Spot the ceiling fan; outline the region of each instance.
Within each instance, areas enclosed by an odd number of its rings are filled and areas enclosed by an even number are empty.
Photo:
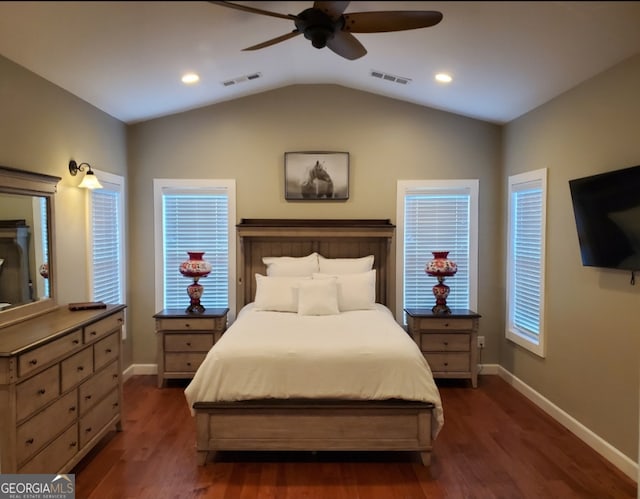
[[[211,1],[211,3],[251,13],[269,16],[294,21],[295,29],[288,33],[244,49],[246,51],[258,50],[292,38],[302,34],[311,41],[313,46],[319,49],[326,47],[346,59],[355,60],[365,55],[367,51],[352,33],[374,33],[399,31],[430,27],[439,23],[443,18],[442,13],[435,11],[388,11],[344,13],[350,1],[315,1],[313,7],[305,10],[296,15],[278,13],[224,1]]]

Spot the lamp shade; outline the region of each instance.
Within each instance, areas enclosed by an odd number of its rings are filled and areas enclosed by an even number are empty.
[[[78,187],[83,188],[92,189],[102,189],[103,187],[92,170],[88,170]]]

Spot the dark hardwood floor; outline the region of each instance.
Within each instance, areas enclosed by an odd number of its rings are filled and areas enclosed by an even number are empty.
[[[184,382],[158,390],[155,376],[135,376],[124,384],[125,411],[124,432],[110,434],[76,468],[76,497],[100,499],[148,498],[153,499],[197,497],[235,499],[271,498],[368,499],[458,498],[465,499],[517,498],[548,499],[591,498],[636,498],[636,484],[577,438],[542,412],[497,376],[482,376],[475,390],[460,382],[441,382],[440,387],[445,413],[445,425],[435,444],[431,468],[423,467],[415,453],[219,453],[214,461],[200,467],[196,464],[195,427],[183,394]]]

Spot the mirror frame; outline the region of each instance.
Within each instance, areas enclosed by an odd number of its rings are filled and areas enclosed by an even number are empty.
[[[48,254],[50,289],[49,297],[32,302],[16,306],[0,312],[0,328],[22,321],[31,317],[45,313],[57,308],[56,296],[55,263],[55,218],[54,199],[60,177],[26,171],[8,167],[0,166],[0,193],[4,193],[43,197],[47,198],[47,220]]]

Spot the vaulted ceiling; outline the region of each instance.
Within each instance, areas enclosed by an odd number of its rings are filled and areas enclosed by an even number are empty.
[[[434,10],[443,13],[443,21],[432,27],[401,32],[356,34],[369,53],[356,60],[346,60],[327,48],[316,49],[302,35],[253,52],[242,49],[287,33],[295,28],[292,20],[241,11],[206,2],[22,2],[0,1],[0,54],[70,92],[124,122],[133,123],[293,84],[325,83],[336,84],[500,124],[512,120],[640,51],[640,2],[351,2],[344,13],[395,10]],[[247,6],[284,14],[297,14],[313,5],[311,1],[297,2],[235,2]],[[180,77],[188,71],[198,72],[201,81],[192,85],[183,84]],[[437,72],[448,72],[454,80],[446,85],[433,80]]]

